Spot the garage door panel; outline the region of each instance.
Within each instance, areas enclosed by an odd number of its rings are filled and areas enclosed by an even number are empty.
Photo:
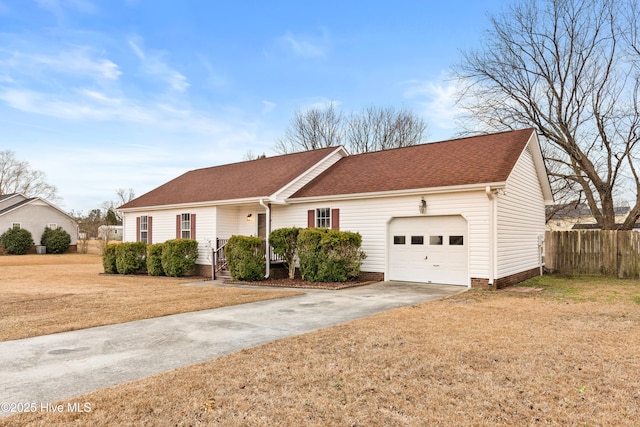
[[[389,274],[391,280],[468,285],[467,221],[459,216],[396,218],[390,224],[390,239],[389,258],[390,268]]]

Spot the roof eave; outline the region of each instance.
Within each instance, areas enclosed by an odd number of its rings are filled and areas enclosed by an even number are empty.
[[[506,187],[506,182],[492,182],[490,183],[481,183],[452,186],[395,190],[360,193],[317,196],[290,198],[286,202],[290,204],[313,202],[328,200],[349,200],[400,196],[411,195],[424,195],[461,192],[478,191],[486,191],[487,185],[492,189],[502,189]]]
[[[258,196],[256,197],[211,201],[193,202],[174,204],[153,205],[147,206],[124,208],[118,208],[117,211],[123,213],[140,212],[151,211],[166,210],[190,208],[196,208],[217,206],[234,205],[257,203],[261,200],[269,200],[269,196]]]
[[[339,146],[313,165],[305,170],[305,171],[272,194],[269,199],[276,203],[287,203],[283,201],[288,197],[281,197],[283,193],[287,192],[290,188],[298,183],[307,176],[318,168],[322,164],[337,153],[341,154],[341,159],[349,155],[346,150],[343,146]],[[335,162],[319,173],[321,174],[331,167]],[[295,193],[296,190],[291,193]]]
[[[533,158],[536,171],[541,187],[545,204],[546,205],[550,205],[554,204],[554,199],[547,172],[541,148],[538,139],[536,130],[534,130],[531,135],[526,145],[532,147],[531,151]]]
[[[37,201],[43,202],[50,207],[55,210],[66,216],[75,223],[76,219],[68,213],[44,199],[39,197],[35,197],[30,200],[26,199],[25,203],[21,203],[16,206],[12,206],[8,207],[6,211],[1,214],[4,215],[13,212],[22,208],[30,205]]]

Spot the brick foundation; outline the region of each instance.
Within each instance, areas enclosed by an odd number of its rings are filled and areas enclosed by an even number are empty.
[[[489,286],[489,279],[483,278],[471,278],[471,286],[474,288],[488,289],[493,288]]]
[[[471,285],[473,288],[488,289],[499,289],[516,284],[533,277],[540,275],[540,271],[539,268],[535,268],[521,272],[508,276],[497,279],[494,282],[494,286],[489,286],[489,280],[486,278],[471,278]]]
[[[512,285],[519,283],[530,278],[535,277],[540,275],[540,268],[533,268],[533,269],[514,274],[512,275],[497,279],[497,283],[496,287],[499,289]]]
[[[270,268],[270,279],[281,279],[288,278],[288,269],[283,264],[279,263],[277,264],[272,264]],[[359,280],[372,281],[384,281],[384,273],[378,272],[364,272],[360,271]],[[195,274],[198,276],[211,278],[212,275],[211,270],[211,265],[206,265],[196,264],[195,269]],[[299,269],[296,269],[295,277],[300,278],[300,274]]]
[[[195,267],[195,275],[203,277],[211,278],[212,276],[212,269],[211,265],[206,265],[196,264]]]
[[[365,272],[361,271],[358,277],[359,280],[370,281],[384,281],[384,273],[378,272]]]

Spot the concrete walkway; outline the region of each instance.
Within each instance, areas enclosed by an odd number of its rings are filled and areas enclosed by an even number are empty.
[[[215,358],[246,348],[342,323],[394,308],[442,298],[467,290],[459,286],[416,284],[396,282],[381,282],[376,284],[335,291],[303,290],[304,295],[117,324],[0,343],[0,402],[41,404],[69,399],[94,390],[130,381]],[[7,415],[0,409],[0,416]]]

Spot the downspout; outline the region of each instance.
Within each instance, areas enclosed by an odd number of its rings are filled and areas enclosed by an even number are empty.
[[[496,206],[495,196],[492,191],[490,186],[486,186],[485,191],[487,196],[489,200],[489,234],[488,238],[489,242],[489,286],[493,286],[494,284],[496,272],[495,269],[495,240],[496,236],[495,217],[495,204]]]
[[[271,209],[270,204],[265,204],[262,198],[259,201],[260,205],[266,209],[265,230],[266,237],[265,240],[265,247],[266,255],[265,253],[266,261],[266,269],[264,278],[268,279],[270,275],[270,252],[269,237],[271,230]]]

